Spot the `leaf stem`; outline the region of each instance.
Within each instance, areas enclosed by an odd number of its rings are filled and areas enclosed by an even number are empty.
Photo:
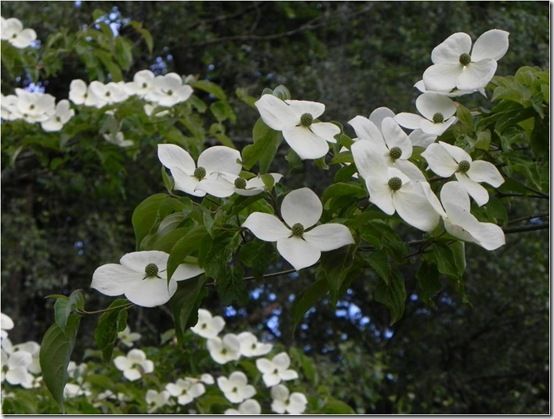
[[[89,311],[81,309],[76,309],[76,312],[80,314],[89,315],[101,314],[102,313],[107,312],[118,309],[126,309],[131,307],[135,305],[131,303],[127,304],[113,307],[109,307],[104,309]]]

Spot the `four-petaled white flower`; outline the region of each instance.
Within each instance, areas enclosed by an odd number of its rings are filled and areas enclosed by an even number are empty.
[[[20,385],[23,387],[28,389],[33,387],[33,375],[29,372],[29,368],[33,362],[33,358],[31,354],[25,351],[17,351],[10,354],[9,355],[2,351],[2,381],[6,380],[10,385]],[[7,372],[3,370],[7,368]]]
[[[231,196],[235,189],[234,184],[228,181],[229,178],[236,178],[242,169],[240,153],[236,150],[225,146],[214,146],[206,149],[199,156],[197,166],[190,154],[182,148],[173,144],[158,144],[158,158],[163,165],[170,170],[175,183],[175,189],[185,192],[194,196],[202,197],[207,193],[214,196],[222,198]]]
[[[108,296],[116,296],[124,294],[127,299],[137,305],[145,307],[152,307],[164,304],[173,296],[177,288],[177,282],[197,276],[204,272],[200,267],[190,264],[182,264],[178,266],[169,282],[167,278],[167,262],[170,254],[159,251],[140,251],[126,254],[120,260],[120,264],[109,264],[103,265],[96,269],[93,275],[91,287]]]
[[[26,352],[30,354],[32,358],[32,362],[27,366],[28,371],[33,374],[40,374],[41,370],[40,362],[39,360],[40,346],[37,342],[31,341],[26,342],[14,345],[11,349],[11,352],[14,353],[18,351]]]
[[[425,190],[437,212],[443,217],[444,225],[448,233],[462,240],[475,243],[487,250],[494,250],[505,244],[505,238],[503,230],[498,226],[492,223],[481,222],[474,216],[470,213],[470,201],[469,196],[466,190],[459,182],[452,181],[445,184],[441,189],[440,194],[442,205],[431,190],[428,184],[425,186]]]
[[[198,309],[198,320],[196,325],[190,328],[193,332],[207,339],[213,338],[217,337],[219,333],[224,329],[225,323],[224,319],[220,316],[213,316],[208,310],[204,309]]]
[[[417,98],[416,103],[416,107],[421,115],[403,112],[396,115],[395,120],[402,126],[406,128],[415,130],[420,129],[425,133],[431,135],[440,136],[451,126],[458,120],[455,116],[456,110],[455,104],[449,97],[436,93],[424,93]]]
[[[214,337],[207,340],[207,347],[211,357],[216,363],[223,364],[239,359],[241,355],[240,350],[240,342],[237,335],[229,333],[223,336],[223,338]]]
[[[110,82],[106,84],[102,83],[98,81],[94,81],[90,83],[89,90],[98,100],[95,106],[99,108],[109,104],[119,103],[125,101],[129,96],[125,88],[124,84],[117,82]]]
[[[83,80],[79,79],[74,79],[70,84],[69,98],[74,104],[79,105],[83,105],[91,107],[99,107],[102,102],[92,91],[90,87]]]
[[[117,369],[123,371],[123,375],[130,381],[134,381],[140,378],[144,374],[151,373],[154,369],[154,365],[152,361],[147,359],[145,353],[141,350],[137,349],[133,349],[128,352],[126,356],[118,356],[114,359],[114,363]]]
[[[146,95],[146,99],[156,103],[161,106],[167,107],[171,107],[179,103],[186,101],[193,93],[193,89],[188,85],[184,84],[180,76],[175,73],[170,73],[160,76],[156,76],[154,79],[152,88]]]
[[[169,404],[169,399],[170,395],[169,395],[168,391],[163,390],[159,392],[150,388],[146,393],[145,400],[150,407],[149,412],[152,412],[156,410]]]
[[[71,109],[69,101],[64,99],[57,103],[54,115],[50,116],[50,118],[45,121],[41,122],[41,126],[44,131],[51,132],[57,131],[61,130],[66,123],[73,117],[75,113],[73,109]]]
[[[387,214],[392,215],[396,212],[407,223],[423,231],[432,231],[441,219],[429,202],[421,186],[422,182],[411,179],[406,174],[394,167],[388,166],[384,158],[376,152],[368,141],[358,141],[352,145],[352,154],[359,173],[365,181],[369,194],[369,200]]]
[[[249,415],[247,414],[257,415],[261,413],[261,407],[259,403],[254,399],[248,399],[241,403],[238,407],[238,409],[232,409],[232,408],[225,410],[224,414],[227,415]]]
[[[33,29],[27,28],[24,29],[20,20],[16,18],[9,18],[7,19],[1,18],[0,27],[0,39],[5,40],[17,48],[21,49],[30,46],[37,37],[36,33]]]
[[[132,82],[126,83],[125,87],[129,95],[135,95],[141,97],[143,97],[149,93],[154,87],[154,83],[155,75],[149,70],[142,70],[135,73]]]
[[[247,378],[245,374],[239,371],[234,371],[228,378],[223,376],[218,378],[217,381],[218,386],[228,400],[233,403],[240,403],[252,397],[256,394],[256,390],[253,386],[248,384]]]
[[[124,330],[118,333],[118,337],[121,343],[128,347],[132,347],[136,341],[140,339],[141,335],[140,334],[135,332],[131,332],[129,326],[126,326]]]
[[[315,121],[325,112],[325,105],[317,102],[292,100],[282,100],[270,94],[264,94],[255,104],[263,121],[271,128],[277,131],[281,131],[285,140],[301,159],[316,159],[325,156],[329,149],[328,143],[336,143],[335,136],[340,133],[340,129],[337,125],[327,122]]]
[[[55,99],[52,95],[35,92],[29,92],[19,88],[15,89],[17,97],[17,108],[22,117],[29,123],[40,122],[46,121],[48,119],[55,113]]]
[[[195,399],[205,393],[205,388],[203,384],[194,379],[186,378],[184,379],[179,379],[174,383],[170,383],[166,385],[166,389],[170,395],[177,398],[178,404],[182,405],[186,405],[190,403]]]
[[[449,93],[452,89],[467,90],[477,90],[486,86],[495,74],[497,67],[497,61],[503,57],[509,48],[509,32],[493,29],[482,34],[476,41],[472,49],[472,40],[468,34],[461,32],[455,33],[433,49],[431,56],[433,64],[423,73],[423,80],[426,88]]]
[[[428,163],[430,169],[436,174],[441,177],[447,178],[454,175],[460,183],[480,207],[489,201],[489,195],[487,191],[480,183],[485,182],[496,188],[503,184],[504,180],[497,168],[490,162],[479,160],[472,160],[471,156],[461,148],[440,141],[439,143],[430,145],[422,155]]]
[[[272,344],[259,342],[256,336],[249,332],[243,332],[238,335],[238,337],[240,344],[240,351],[241,355],[248,357],[255,357],[264,355],[268,353],[272,350],[273,346]]]
[[[290,363],[290,358],[287,353],[281,352],[273,357],[272,360],[265,358],[256,359],[256,365],[258,369],[263,375],[263,380],[267,387],[271,387],[283,381],[293,380],[298,378],[298,374],[295,370],[289,369]]]
[[[277,385],[271,388],[271,395],[273,400],[271,406],[273,411],[280,414],[286,413],[293,414],[301,414],[306,410],[307,400],[304,394],[295,392],[291,394],[286,386],[282,385]]]
[[[345,225],[334,223],[323,224],[313,227],[320,219],[323,209],[321,202],[315,193],[308,188],[301,188],[290,192],[283,200],[281,206],[281,215],[285,223],[274,215],[258,212],[251,213],[241,226],[249,229],[260,240],[271,242],[277,242],[277,251],[297,270],[311,266],[320,259],[322,251],[330,251],[354,243],[350,230]]]

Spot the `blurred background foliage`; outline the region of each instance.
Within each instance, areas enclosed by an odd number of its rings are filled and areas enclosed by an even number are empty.
[[[194,74],[222,85],[239,117],[226,133],[240,146],[248,142],[257,113],[239,99],[246,95],[259,96],[263,88],[285,83],[295,98],[324,102],[330,119],[345,121],[358,114],[367,115],[377,106],[387,106],[396,111],[412,111],[417,93],[413,86],[430,62],[430,50],[454,31],[467,31],[473,38],[494,27],[510,32],[510,51],[499,63],[498,75],[513,75],[521,65],[548,67],[548,2],[19,2],[2,2],[2,17],[16,17],[36,31],[40,40],[55,32],[72,33],[87,28],[96,9],[114,33],[124,35],[133,42],[133,63],[121,76],[128,81],[136,71],[147,68],[159,73],[175,71],[183,75]],[[239,330],[247,326],[288,345],[296,345],[316,359],[321,378],[337,397],[363,413],[544,413],[548,412],[548,231],[507,236],[507,245],[492,254],[469,244],[464,294],[457,293],[445,281],[431,302],[419,293],[415,272],[407,276],[408,301],[403,319],[391,327],[386,309],[371,298],[376,278],[370,275],[354,282],[335,308],[323,302],[310,310],[294,335],[290,329],[290,307],[294,297],[314,279],[310,270],[249,284],[249,302],[242,306],[221,307],[215,293],[203,302]],[[99,162],[96,155],[66,155],[60,170],[50,170],[60,162],[39,162],[32,153],[19,157],[14,170],[3,161],[2,182],[2,310],[13,318],[17,326],[10,334],[13,341],[38,340],[52,321],[51,306],[44,295],[88,288],[93,270],[102,263],[114,261],[134,247],[130,213],[147,196],[163,190],[153,134],[135,155],[117,153]],[[93,66],[68,53],[55,76],[41,78],[37,83],[59,99],[66,97],[71,79],[93,80]],[[169,311],[138,309],[131,313],[130,326],[147,336],[143,343],[158,343],[160,333],[172,326]],[[548,200],[509,200],[510,216],[540,215],[548,212]],[[305,162],[290,180],[291,186],[306,184],[320,192],[329,182]],[[6,78],[3,65],[2,94],[32,83],[31,77]],[[78,350],[92,346],[93,319],[84,319]],[[142,22],[154,39],[151,54],[145,37],[126,23],[132,21]],[[87,306],[105,306],[108,300],[91,291]]]

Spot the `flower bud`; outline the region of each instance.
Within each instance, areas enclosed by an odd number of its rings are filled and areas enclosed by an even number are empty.
[[[463,173],[467,172],[470,168],[470,162],[466,161],[467,160],[463,160],[459,162],[458,167],[458,171],[462,173]]]
[[[300,121],[301,125],[305,127],[309,127],[313,122],[313,117],[311,114],[307,113],[303,114],[302,113]]]
[[[297,223],[292,226],[292,235],[296,237],[302,237],[304,230],[303,224]]]
[[[388,184],[391,190],[395,191],[399,190],[402,186],[402,181],[400,178],[396,177],[393,177],[389,179]]]
[[[444,117],[443,114],[439,113],[435,113],[433,116],[433,122],[436,123],[442,123],[444,121]]]
[[[199,180],[201,180],[205,178],[206,174],[206,170],[202,167],[199,167],[195,169],[194,173],[194,177],[195,177]]]
[[[146,277],[156,277],[159,271],[159,270],[156,264],[150,263],[145,268]]]
[[[240,177],[237,177],[234,182],[235,187],[238,189],[245,189],[247,183],[245,179]]]
[[[392,160],[396,160],[401,157],[402,153],[402,150],[398,147],[395,147],[391,148],[389,153],[390,157]]]
[[[464,53],[459,56],[459,61],[463,66],[467,66],[471,61],[471,57],[469,54],[465,53]]]

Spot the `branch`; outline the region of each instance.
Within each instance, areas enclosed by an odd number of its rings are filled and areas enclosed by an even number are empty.
[[[529,198],[544,199],[548,200],[550,196],[540,193],[542,194],[533,195],[517,194],[513,194],[511,193],[507,194],[499,192],[498,195],[501,198],[513,197],[520,198]]]
[[[536,225],[524,226],[505,229],[504,228],[504,233],[506,234],[510,234],[523,232],[527,232],[539,230],[548,229],[549,227],[549,223],[543,223],[545,224]]]

